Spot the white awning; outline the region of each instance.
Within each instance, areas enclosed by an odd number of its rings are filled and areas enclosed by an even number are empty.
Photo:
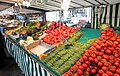
[[[91,6],[102,5],[103,4],[108,5],[113,4],[120,3],[120,0],[71,0],[70,5],[69,9],[70,8],[78,8]],[[63,0],[30,0],[31,2],[31,6],[29,7],[32,7],[45,10],[51,11],[56,10],[60,10],[61,6],[61,1]],[[0,0],[1,2],[5,2],[14,4],[15,2],[15,0]],[[22,1],[24,0],[19,0]]]

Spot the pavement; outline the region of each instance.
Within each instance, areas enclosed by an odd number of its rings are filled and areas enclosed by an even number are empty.
[[[7,58],[9,59],[5,59],[3,63],[4,64],[0,63],[0,76],[24,76],[24,73],[23,75],[20,69],[17,65],[14,59],[12,58]]]

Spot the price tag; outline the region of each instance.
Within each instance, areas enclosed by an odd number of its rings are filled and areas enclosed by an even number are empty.
[[[46,54],[41,54],[39,57],[39,59],[43,59],[48,55]]]
[[[55,45],[58,47],[60,47],[63,43],[64,42],[61,42]]]

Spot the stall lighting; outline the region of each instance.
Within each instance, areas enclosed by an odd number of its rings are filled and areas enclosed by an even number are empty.
[[[105,7],[105,5],[101,5],[98,7]]]

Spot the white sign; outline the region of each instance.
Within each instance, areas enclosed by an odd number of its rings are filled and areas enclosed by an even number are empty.
[[[61,5],[61,9],[66,10],[68,10],[71,0],[63,0],[62,4]]]

